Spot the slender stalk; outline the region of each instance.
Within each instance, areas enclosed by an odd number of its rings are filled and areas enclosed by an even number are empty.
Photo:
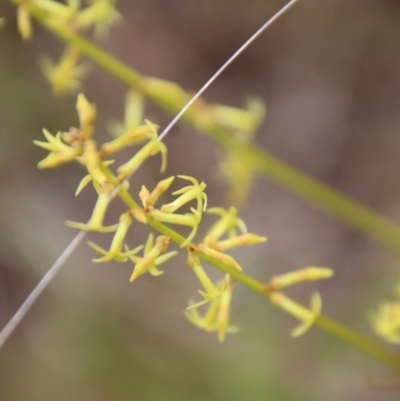
[[[233,140],[230,132],[222,127],[214,126],[209,128],[196,127],[222,147],[231,149],[240,146],[241,151],[247,153],[260,173],[296,195],[334,216],[343,222],[373,238],[389,249],[400,254],[400,228],[375,212],[324,184],[297,170],[275,157],[254,145],[246,146]],[[83,54],[116,78],[130,87],[134,87],[143,91],[143,82],[146,77],[130,67],[81,36],[60,24],[51,23],[36,7],[30,5],[30,11],[35,19],[46,28],[61,39],[79,49]],[[160,106],[169,111],[176,109],[174,105],[166,105],[149,93],[143,92],[146,96]],[[186,114],[181,118],[188,123],[194,125],[195,122],[191,114]],[[15,4],[16,0],[9,0]]]
[[[400,371],[400,356],[390,351],[376,342],[362,335],[340,323],[321,314],[315,321],[315,325],[326,332],[370,356],[399,371]],[[244,273],[232,268],[217,260],[198,251],[194,251],[196,255],[217,269],[232,276],[235,280],[256,293],[270,300],[270,295],[266,289],[265,284]],[[169,237],[175,242],[180,245],[185,241],[185,238],[170,228],[158,222],[149,221],[149,224],[156,230]]]

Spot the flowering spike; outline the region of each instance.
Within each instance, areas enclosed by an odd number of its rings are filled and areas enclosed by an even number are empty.
[[[178,175],[179,178],[193,182],[193,186],[188,186],[174,192],[173,195],[182,195],[174,201],[161,207],[161,211],[167,213],[172,213],[187,203],[194,199],[198,200],[197,201],[197,211],[201,213],[201,211],[205,210],[207,200],[207,196],[204,192],[206,185],[203,181],[200,185],[197,180],[192,177],[182,175]],[[205,203],[203,208],[202,204],[203,199]]]
[[[217,214],[222,217],[211,227],[203,241],[205,244],[211,247],[217,242],[219,238],[228,232],[232,238],[236,233],[236,227],[238,227],[244,234],[248,232],[244,222],[236,216],[237,214],[237,209],[234,207],[230,207],[227,211],[222,208],[215,207],[217,208],[211,208],[207,210],[208,213]]]
[[[291,272],[278,276],[272,278],[267,286],[271,291],[278,290],[288,286],[294,285],[302,282],[309,281],[315,281],[323,279],[331,278],[333,275],[333,270],[328,268],[323,268],[312,266],[299,270]]]
[[[130,280],[131,282],[141,275],[148,271],[154,275],[158,275],[162,273],[155,267],[161,263],[159,257],[162,252],[166,249],[171,241],[171,239],[165,236],[161,236],[157,237],[155,245],[153,247],[153,234],[150,234],[146,243],[144,254],[143,258],[138,258],[135,256],[130,255],[128,256],[132,261],[136,263],[132,274]],[[176,254],[176,252],[170,252],[168,259]],[[166,261],[165,256],[162,260],[162,263]]]

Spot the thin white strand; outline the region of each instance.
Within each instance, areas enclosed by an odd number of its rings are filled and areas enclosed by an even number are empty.
[[[1,348],[9,337],[14,331],[27,313],[58,272],[69,257],[73,253],[85,236],[86,232],[80,231],[60,255],[29,295],[17,311],[8,322],[0,333],[0,346]]]
[[[86,231],[80,231],[60,255],[29,295],[20,307],[7,323],[0,333],[0,348],[1,348],[34,304],[56,275],[67,260],[80,244],[86,235]],[[295,4],[301,0],[292,0],[279,11],[260,28],[237,50],[203,86],[191,99],[174,118],[158,137],[158,141],[162,141],[165,136],[169,133],[172,128],[192,105],[236,58],[270,26]],[[110,196],[109,201],[110,203],[115,197],[122,184],[122,182],[113,192]]]
[[[296,3],[301,0],[292,0],[288,3],[279,11],[265,23],[230,57],[190,100],[181,110],[161,133],[158,138],[159,141],[162,141],[165,136],[169,133],[172,128],[180,119],[184,114],[193,104],[212,84],[233,61],[251,44],[270,26],[277,20]]]
[[[0,349],[9,337],[14,331],[45,289],[56,275],[67,260],[77,248],[88,232],[81,230],[59,256],[19,308],[7,323],[0,333]],[[109,203],[115,198],[119,190],[125,181],[117,186],[110,195],[108,202]]]

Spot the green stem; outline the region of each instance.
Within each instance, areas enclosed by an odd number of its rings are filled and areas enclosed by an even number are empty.
[[[376,342],[364,336],[326,316],[320,315],[315,321],[315,325],[326,332],[370,356],[399,371],[400,371],[400,356],[388,350]],[[270,296],[266,288],[265,284],[244,273],[232,268],[217,260],[198,251],[194,251],[196,255],[217,269],[232,276],[235,280],[256,293],[270,300]],[[149,224],[155,229],[170,238],[176,243],[180,245],[185,241],[185,238],[170,228],[160,223],[149,220]]]
[[[368,234],[393,250],[400,252],[400,229],[373,212],[304,174],[300,173],[276,158],[256,147],[251,145],[245,148],[241,142],[241,150],[247,153],[253,160],[259,171],[289,190],[334,215],[350,225]],[[54,34],[80,51],[112,75],[130,87],[140,88],[144,78],[142,75],[71,30],[59,24],[52,23],[46,19],[44,14],[33,5],[29,5],[29,9],[33,17]],[[399,356],[341,324],[325,316],[319,316],[315,322],[318,327],[367,354],[400,371],[400,360]],[[230,274],[236,281],[269,300],[270,296],[266,290],[265,284],[245,274],[227,266],[221,262],[198,251],[193,251],[202,259],[221,271]],[[213,127],[202,130],[205,134],[225,148],[240,146],[233,141],[230,132],[220,127]],[[158,222],[148,221],[154,228],[171,239],[178,244],[182,244],[186,239],[170,228]],[[136,207],[136,203],[124,189],[119,194],[125,203],[132,207]],[[183,119],[190,123],[195,123],[188,113]],[[174,109],[173,105],[160,104],[167,109]],[[147,94],[151,100],[157,103],[157,99]],[[15,4],[19,4],[17,0],[9,0]]]

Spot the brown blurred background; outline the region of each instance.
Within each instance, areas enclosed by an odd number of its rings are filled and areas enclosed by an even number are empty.
[[[391,371],[314,328],[301,339],[291,340],[289,332],[296,322],[247,290],[238,286],[233,297],[232,322],[242,329],[220,345],[215,335],[199,331],[188,323],[182,314],[188,299],[194,297],[199,286],[181,256],[173,259],[159,279],[146,275],[132,285],[128,280],[132,266],[113,263],[98,266],[90,262],[93,253],[82,244],[0,352],[0,400],[83,400],[87,401],[130,400],[269,400],[273,401],[322,400],[398,400],[399,391],[367,391],[361,387],[365,377],[386,377]],[[400,3],[393,0],[303,0],[253,44],[205,94],[208,100],[241,107],[247,96],[257,95],[266,101],[269,113],[256,138],[257,144],[286,162],[337,189],[400,224]],[[15,8],[5,0],[0,1],[0,16],[7,16],[7,26],[0,31],[0,323],[1,328],[76,233],[63,225],[63,220],[85,221],[90,215],[95,196],[89,188],[77,199],[73,194],[83,173],[79,166],[69,165],[53,171],[37,171],[36,164],[46,153],[32,145],[32,139],[40,139],[43,126],[53,133],[77,124],[74,96],[53,99],[37,65],[38,56],[45,53],[58,58],[64,46],[36,25],[33,42],[24,44],[16,31]],[[305,303],[314,287],[321,291],[326,313],[371,336],[366,314],[391,293],[399,260],[380,245],[259,176],[246,206],[240,211],[250,231],[269,237],[267,244],[235,253],[247,272],[260,279],[312,264],[333,267],[336,277],[316,286],[305,285],[290,294]],[[125,19],[100,45],[145,74],[175,81],[194,91],[272,14],[285,3],[279,0],[198,0],[119,0],[118,7]],[[188,174],[206,182],[210,205],[224,206],[225,188],[217,178],[218,148],[192,129],[180,124],[165,140],[170,153],[167,175]],[[84,85],[85,95],[98,106],[97,136],[100,142],[108,138],[107,122],[122,118],[125,87],[94,65]],[[159,180],[159,159],[146,164],[132,183],[132,193],[136,193],[143,182],[150,188]],[[164,126],[172,118],[149,103],[146,116]],[[131,232],[131,243],[140,243],[149,232],[138,226]],[[106,247],[108,238],[93,235],[89,238]],[[116,202],[109,221],[114,221],[121,209]]]

